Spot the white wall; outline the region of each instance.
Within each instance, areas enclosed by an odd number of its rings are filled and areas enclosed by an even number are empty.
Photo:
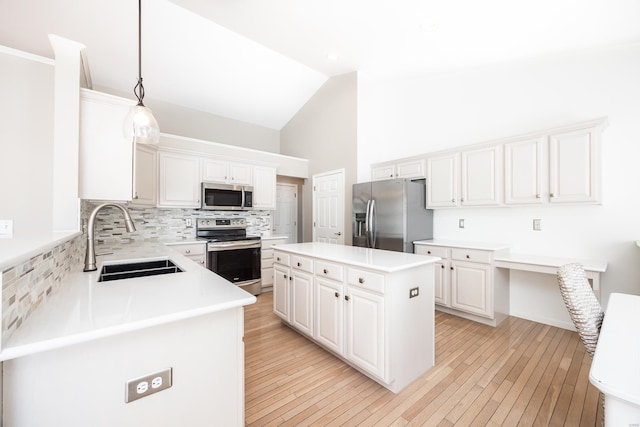
[[[602,186],[603,204],[599,206],[563,207],[558,206],[439,210],[435,212],[435,237],[461,240],[505,242],[512,244],[512,251],[606,260],[610,265],[602,280],[603,301],[605,305],[611,292],[640,293],[640,250],[633,242],[640,237],[640,169],[638,165],[640,152],[640,45],[621,48],[561,55],[537,60],[395,81],[378,81],[362,78],[359,90],[359,105],[367,104],[359,110],[358,147],[358,180],[369,180],[369,165],[373,163],[501,138],[605,116],[609,116],[609,126],[603,133]],[[550,318],[563,322],[568,320],[556,288],[544,274],[511,273],[511,309],[513,314],[532,319]],[[542,232],[532,232],[532,218],[542,218]],[[465,218],[465,229],[458,229],[458,218]]]
[[[0,49],[0,69],[3,73],[0,82],[0,219],[10,219],[14,221],[14,240],[45,234],[49,236],[52,231],[53,178],[54,86],[54,72],[53,61],[36,60],[9,54],[10,50],[4,50]]]
[[[151,92],[144,100],[146,106],[152,109],[154,116],[158,122],[161,132],[171,134],[236,146],[275,153],[280,153],[280,134],[279,130],[269,128],[185,107],[179,105],[153,99]],[[93,89],[130,99],[135,99],[133,93],[125,93],[104,87],[97,86]]]
[[[345,244],[351,244],[351,194],[352,184],[356,182],[356,165],[357,109],[358,105],[357,92],[357,82],[358,78],[355,72],[332,77],[326,82],[289,122],[281,129],[280,144],[282,154],[309,159],[309,175],[345,168]],[[303,187],[303,233],[299,238],[300,242],[312,241],[312,202],[311,179]]]

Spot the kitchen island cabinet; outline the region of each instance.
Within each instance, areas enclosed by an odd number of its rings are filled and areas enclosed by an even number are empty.
[[[128,426],[151,425],[244,426],[244,306],[256,301],[255,297],[164,245],[147,243],[141,246],[128,245],[113,254],[99,257],[98,271],[85,273],[79,271],[70,273],[60,288],[26,320],[6,342],[0,354],[3,365],[3,425]],[[151,259],[170,259],[184,271],[178,273],[101,282],[97,280],[103,264],[137,261]],[[173,369],[171,387],[125,404],[125,384],[166,369]]]
[[[433,265],[439,258],[396,252],[324,243],[281,244],[274,249],[274,312],[288,325],[313,339],[317,343],[396,394],[434,365],[434,326]],[[309,279],[312,279],[313,291],[309,292]],[[306,278],[302,282],[297,276]]]

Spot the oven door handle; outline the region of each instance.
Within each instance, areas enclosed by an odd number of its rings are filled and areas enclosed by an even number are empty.
[[[228,249],[252,248],[260,248],[262,243],[250,242],[234,242],[236,243],[221,244],[217,243],[208,245],[208,251],[216,251]]]

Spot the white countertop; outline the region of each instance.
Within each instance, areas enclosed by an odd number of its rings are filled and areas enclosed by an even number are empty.
[[[603,261],[571,258],[563,257],[526,254],[512,253],[507,253],[497,257],[494,260],[499,263],[503,262],[524,264],[545,266],[557,268],[565,264],[576,263],[582,264],[584,269],[587,271],[592,271],[600,273],[606,272],[607,266],[607,262]]]
[[[449,247],[472,249],[485,250],[495,251],[500,250],[504,250],[509,248],[508,244],[497,243],[487,242],[476,242],[462,241],[450,240],[433,239],[429,240],[422,240],[413,242],[414,245],[427,245]]]
[[[640,296],[616,293],[612,293],[609,298],[595,353],[590,370],[590,382],[605,394],[636,405],[640,405],[640,334],[638,330],[640,323]]]
[[[288,236],[282,235],[271,235],[267,236],[263,235],[261,237],[262,240],[269,240],[284,239],[288,239]]]
[[[75,271],[66,276],[60,289],[48,297],[46,302],[34,311],[9,339],[0,353],[0,361],[109,336],[251,304],[257,301],[255,297],[163,244],[146,243],[142,245],[129,245],[113,254],[98,257],[98,270],[94,272]],[[102,263],[116,263],[123,260],[130,261],[169,258],[185,271],[179,273],[102,282],[97,282]]]
[[[41,235],[21,238],[13,237],[15,238],[0,239],[0,274],[3,269],[46,251],[81,234],[80,232],[57,232],[46,235]]]
[[[441,259],[436,257],[407,253],[350,246],[325,243],[306,243],[278,245],[276,249],[280,251],[312,257],[319,258],[344,264],[348,264],[388,273],[404,270],[427,264],[433,263]]]

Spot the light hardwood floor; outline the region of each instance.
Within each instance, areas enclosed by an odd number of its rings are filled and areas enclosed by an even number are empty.
[[[398,394],[389,391],[283,324],[272,312],[272,292],[259,295],[257,303],[245,308],[245,368],[246,424],[250,426],[400,426],[409,425],[546,426],[594,426],[601,417],[598,392],[587,380],[591,361],[576,333],[510,316],[496,329],[436,311],[436,365]]]

